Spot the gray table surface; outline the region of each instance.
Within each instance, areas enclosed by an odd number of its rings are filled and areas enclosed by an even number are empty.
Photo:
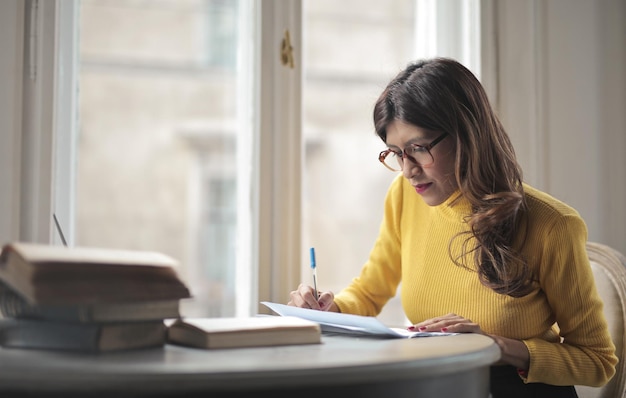
[[[132,396],[156,396],[215,393],[211,396],[227,396],[262,391],[307,391],[327,392],[337,387],[434,380],[476,369],[486,370],[500,358],[500,350],[491,338],[475,334],[408,339],[383,339],[323,335],[322,344],[212,350],[206,350],[170,345],[160,348],[101,354],[89,354],[52,351],[0,348],[0,392],[48,394],[64,394],[99,393],[113,397],[122,393]]]

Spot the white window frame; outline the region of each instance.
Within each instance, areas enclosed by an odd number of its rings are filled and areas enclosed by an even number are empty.
[[[301,117],[302,111],[301,91],[302,79],[302,0],[287,1],[273,0],[259,2],[261,6],[261,30],[260,61],[261,69],[258,75],[260,113],[258,140],[258,179],[258,208],[255,213],[258,217],[258,237],[256,250],[258,254],[258,299],[286,303],[289,291],[295,288],[300,281],[301,239],[301,211],[302,129]],[[293,48],[294,68],[281,64],[281,45],[286,29],[290,34],[290,41]]]
[[[12,55],[5,58],[11,63],[8,69],[0,69],[4,81],[13,83],[7,89],[3,98],[7,103],[2,109],[3,130],[8,132],[2,136],[3,152],[0,156],[0,168],[5,171],[0,182],[4,186],[9,187],[0,197],[0,217],[10,221],[3,224],[0,235],[4,242],[18,240],[45,243],[51,242],[60,243],[59,235],[55,233],[52,214],[56,213],[66,226],[71,225],[71,197],[67,188],[72,181],[67,166],[73,162],[73,155],[61,141],[72,135],[74,119],[61,104],[68,104],[75,99],[75,91],[72,86],[73,64],[66,62],[73,59],[69,53],[75,48],[68,26],[73,27],[74,3],[56,0],[44,1],[38,0],[2,2],[2,18],[0,25],[8,27],[7,35],[3,34],[2,49]],[[66,235],[71,237],[72,229],[68,228]]]
[[[416,28],[415,33],[416,53],[418,58],[428,58],[436,56],[446,56],[455,58],[466,66],[480,78],[481,74],[481,12],[481,0],[415,0],[415,14]]]
[[[25,11],[24,2],[20,0],[10,0],[0,2],[0,48],[3,53],[0,59],[0,184],[0,236],[2,243],[19,239],[20,237],[21,167],[22,98],[24,23],[24,17]]]

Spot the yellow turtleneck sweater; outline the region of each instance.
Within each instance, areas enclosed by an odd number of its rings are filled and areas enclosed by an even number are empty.
[[[471,258],[466,262],[472,270],[455,265],[449,257],[449,245],[452,237],[469,227],[462,220],[470,211],[469,203],[464,199],[452,205],[455,194],[439,206],[428,206],[400,174],[391,185],[385,203],[385,211],[378,238],[360,274],[351,284],[336,295],[335,301],[342,313],[377,316],[387,301],[394,296],[401,281],[402,304],[407,317],[413,324],[452,312],[478,323],[484,332],[524,341],[530,353],[530,367],[525,381],[562,385],[603,385],[614,375],[617,359],[602,310],[602,303],[597,293],[586,250],[587,231],[585,223],[575,210],[552,197],[524,184],[529,212],[526,221],[519,230],[526,238],[522,251],[536,278],[532,292],[521,298],[514,298],[496,293],[480,283]],[[460,245],[452,244],[454,254]]]

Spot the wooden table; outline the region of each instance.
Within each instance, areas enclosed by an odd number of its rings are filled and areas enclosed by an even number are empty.
[[[323,335],[322,344],[215,350],[203,350],[167,345],[163,348],[103,354],[91,354],[0,348],[0,396],[35,396],[162,397],[249,397],[253,393],[273,397],[340,397],[344,398],[387,397],[487,398],[489,394],[489,366],[500,358],[500,350],[491,338],[475,334],[408,339],[381,339]]]

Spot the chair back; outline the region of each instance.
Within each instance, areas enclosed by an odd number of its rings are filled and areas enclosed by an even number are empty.
[[[616,354],[619,358],[615,376],[604,387],[575,386],[580,398],[626,398],[626,363],[626,312],[626,257],[618,251],[606,245],[594,242],[587,242],[587,250],[598,292],[604,303],[604,313],[607,320],[610,333],[616,348]]]

